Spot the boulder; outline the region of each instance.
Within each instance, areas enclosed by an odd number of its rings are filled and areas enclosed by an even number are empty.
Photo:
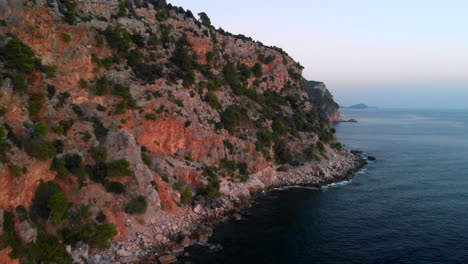
[[[123,257],[127,257],[131,256],[131,252],[129,252],[123,249],[121,249],[116,252],[118,256]]]
[[[185,248],[190,246],[191,242],[190,238],[186,237],[184,237],[181,241],[180,243],[182,247],[183,246]]]
[[[207,236],[202,234],[201,236],[200,234],[198,241],[203,243],[208,241],[208,237]]]
[[[89,246],[86,244],[80,241],[72,248],[69,244],[66,248],[67,252],[69,253],[73,260],[73,263],[84,264],[85,264],[88,259],[89,255]]]
[[[159,257],[159,262],[162,264],[168,264],[176,262],[177,260],[176,256],[172,255],[167,255]]]
[[[22,221],[17,227],[17,232],[19,237],[26,243],[35,242],[37,237],[37,230],[30,225],[29,221]]]
[[[237,214],[233,214],[232,218],[236,221],[238,221],[242,219],[242,216],[241,215],[236,213]]]
[[[376,159],[376,157],[374,156],[368,156],[367,159],[371,161],[375,161]]]

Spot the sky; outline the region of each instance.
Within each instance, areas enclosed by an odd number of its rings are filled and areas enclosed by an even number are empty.
[[[168,0],[171,4],[190,9],[195,15],[202,11],[207,13],[215,27],[219,27],[236,34],[241,33],[265,44],[281,47],[291,56],[305,67],[303,74],[306,79],[325,82],[339,104],[346,105],[361,103],[384,108],[423,108],[468,109],[468,1],[462,0],[290,0],[241,0],[231,1],[209,0]]]

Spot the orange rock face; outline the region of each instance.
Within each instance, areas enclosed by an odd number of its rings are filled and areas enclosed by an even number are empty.
[[[177,207],[176,200],[177,200],[176,196],[173,192],[171,187],[157,175],[154,175],[154,180],[157,186],[158,190],[161,200],[162,208],[166,211],[170,213],[175,213],[180,210],[178,206]]]
[[[223,138],[212,131],[195,130],[191,128],[186,128],[183,122],[176,120],[163,120],[159,121],[145,121],[140,127],[142,131],[137,137],[137,141],[140,145],[145,146],[154,153],[175,154],[180,149],[191,151],[194,159],[207,156],[213,149],[222,145]]]
[[[47,181],[53,180],[55,177],[55,173],[49,170],[51,162],[44,162],[36,161],[27,166],[28,172],[18,178],[13,177],[4,165],[3,168],[0,172],[0,189],[0,207],[5,210],[10,210],[15,209],[17,205],[22,205],[26,207],[30,206],[36,190],[40,183],[40,180]]]
[[[7,249],[0,250],[0,263],[5,264],[19,264],[19,260],[17,259],[12,259],[8,256],[11,252],[12,250],[11,248],[7,248]]]

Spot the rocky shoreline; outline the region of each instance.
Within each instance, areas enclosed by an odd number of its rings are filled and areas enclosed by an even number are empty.
[[[221,190],[225,196],[220,198],[207,200],[195,200],[192,208],[188,208],[181,214],[175,217],[168,214],[162,214],[147,224],[143,230],[137,230],[128,219],[127,226],[132,230],[131,239],[115,242],[109,251],[91,254],[86,263],[94,264],[127,263],[173,263],[177,261],[177,256],[184,255],[184,249],[196,243],[205,245],[209,248],[216,247],[207,243],[209,238],[213,233],[213,224],[220,221],[225,221],[229,219],[240,219],[242,210],[251,203],[252,199],[261,194],[273,189],[291,186],[303,186],[320,188],[329,184],[349,180],[367,164],[361,152],[347,150],[337,153],[329,149],[326,154],[326,159],[320,162],[309,163],[293,168],[289,168],[287,172],[278,171],[278,166],[272,166],[252,175],[247,183],[227,184],[222,184]],[[84,255],[77,256],[74,251],[70,251],[75,260]]]

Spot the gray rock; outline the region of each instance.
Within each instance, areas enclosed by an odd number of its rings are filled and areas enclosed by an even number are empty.
[[[202,242],[207,242],[208,241],[208,237],[205,235],[200,235],[198,241],[204,243]]]
[[[233,214],[233,216],[232,216],[235,221],[238,221],[242,219],[242,216],[241,215],[236,213],[237,214]]]
[[[182,247],[183,246],[185,248],[190,246],[191,242],[190,238],[186,237],[184,237],[181,241],[180,243]]]
[[[168,264],[176,262],[177,260],[176,256],[172,255],[167,255],[159,257],[159,262],[162,264]]]
[[[26,243],[35,242],[37,237],[37,230],[30,225],[29,221],[23,221],[18,225],[17,230],[18,236]]]
[[[116,252],[118,256],[123,257],[127,257],[131,256],[131,252],[129,252],[123,249],[121,249]]]
[[[69,244],[66,248],[67,251],[70,255],[72,257],[73,263],[84,264],[85,264],[89,256],[89,246],[83,242],[79,242],[72,248]]]

